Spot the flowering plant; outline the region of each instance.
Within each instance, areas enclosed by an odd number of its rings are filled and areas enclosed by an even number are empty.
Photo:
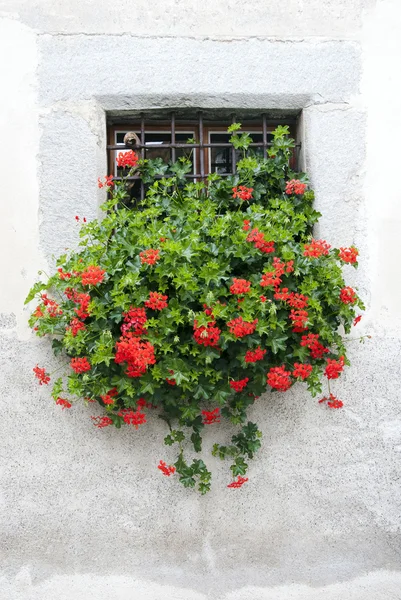
[[[176,475],[185,487],[197,487],[202,494],[210,489],[211,474],[202,460],[184,458],[189,445],[200,453],[203,427],[216,427],[223,417],[239,428],[228,445],[214,444],[213,455],[231,459],[232,480],[227,487],[240,488],[246,481],[248,462],[261,445],[259,427],[247,419],[247,410],[266,390],[284,392],[297,382],[304,383],[313,396],[322,392],[321,376],[329,382],[338,378],[348,361],[343,337],[361,318],[355,313],[364,306],[354,290],[343,282],[343,265],[357,266],[358,251],[354,247],[334,249],[325,241],[312,239],[312,228],[320,216],[313,208],[314,192],[308,188],[307,175],[294,173],[288,165],[293,146],[286,127],[277,127],[266,159],[251,153],[249,134],[240,134],[238,123],[230,127],[232,145],[243,154],[234,176],[209,175],[206,182],[188,182],[185,176],[193,168],[188,157],[168,165],[160,160],[140,160],[133,151],[120,153],[116,160],[127,176],[117,180],[109,175],[98,183],[110,193],[103,205],[104,219],[81,224],[79,249],[59,258],[56,271],[47,281],[34,284],[26,301],[40,298],[29,322],[39,336],[50,335],[54,352],[67,357],[66,373],[53,381],[52,397],[62,409],[70,408],[76,399],[98,404],[102,413],[91,417],[95,427],[141,427],[153,410],[170,428],[164,443],[177,446],[178,457],[172,466],[161,460],[158,469],[166,476]],[[145,200],[129,207],[129,176],[140,173],[147,189]],[[343,406],[329,388],[329,396],[319,400],[331,409]],[[48,384],[53,375],[38,366],[33,369],[41,384]]]

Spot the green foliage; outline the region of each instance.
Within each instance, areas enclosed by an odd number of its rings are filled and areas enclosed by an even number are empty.
[[[174,465],[178,478],[185,487],[196,487],[204,495],[210,488],[211,474],[201,459],[185,460],[184,453],[189,447],[201,453],[204,427],[216,428],[221,416],[240,428],[228,445],[215,444],[212,454],[222,459],[230,458],[233,477],[246,475],[248,462],[261,446],[261,434],[256,424],[247,421],[247,408],[268,389],[266,375],[278,366],[288,371],[289,386],[302,379],[293,374],[295,363],[311,366],[305,383],[313,396],[321,392],[321,377],[328,359],[347,362],[346,351],[340,331],[350,332],[357,308],[364,309],[359,297],[346,304],[339,297],[345,285],[342,272],[344,261],[338,248],[315,257],[305,256],[305,245],[311,242],[312,230],[320,215],[313,209],[313,190],[289,193],[286,182],[294,180],[307,185],[307,175],[294,173],[288,165],[294,143],[285,127],[277,127],[266,160],[252,151],[250,134],[240,132],[241,126],[234,123],[229,129],[233,146],[242,154],[236,175],[228,177],[210,174],[206,182],[188,182],[185,176],[192,168],[188,158],[180,158],[175,164],[166,164],[160,159],[139,161],[135,168],[147,186],[146,200],[129,207],[128,180],[116,182],[103,206],[104,219],[81,225],[79,249],[59,258],[56,272],[49,280],[35,283],[25,302],[40,298],[29,322],[39,336],[51,335],[53,351],[70,359],[87,357],[91,369],[66,375],[65,387],[72,396],[98,402],[108,420],[102,426],[141,426],[153,409],[170,429],[164,444],[178,448],[178,457]],[[144,330],[132,336],[153,347],[155,363],[146,363],[139,376],[129,375],[127,361],[116,361],[120,341],[134,344],[123,331],[130,308],[144,309],[152,291],[167,296],[167,306],[160,309],[147,307]],[[305,331],[296,330],[289,315],[295,308],[276,295],[281,291],[307,296]],[[326,353],[315,358],[301,339],[306,333],[318,334]],[[279,286],[261,286],[262,278],[276,271],[278,259],[284,267]],[[239,318],[255,327],[242,337],[228,323]],[[102,270],[98,281],[84,284],[84,274],[93,266]],[[235,278],[250,283],[248,292],[237,294],[230,289]],[[274,243],[274,252],[265,251],[248,237],[256,231],[263,243]],[[143,261],[142,254],[150,249],[159,251],[154,265]],[[52,395],[56,401],[63,392],[63,377],[56,379]],[[260,359],[250,363],[246,354],[259,348],[266,351]],[[217,343],[204,344],[212,327],[219,331]],[[235,191],[243,185],[251,196],[244,200]],[[248,379],[243,389],[235,391],[230,383]],[[86,309],[76,295],[88,295]]]

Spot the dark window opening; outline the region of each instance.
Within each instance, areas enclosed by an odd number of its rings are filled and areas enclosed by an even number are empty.
[[[116,158],[118,153],[133,148],[142,158],[149,159],[162,158],[164,162],[174,162],[184,155],[192,162],[192,170],[184,176],[191,181],[202,181],[211,173],[217,173],[222,176],[235,175],[237,162],[241,157],[229,142],[230,136],[226,130],[232,122],[241,122],[241,132],[249,133],[253,141],[250,147],[250,151],[265,157],[272,142],[272,133],[278,124],[289,126],[291,136],[295,138],[296,116],[291,116],[284,118],[272,118],[267,114],[224,114],[220,111],[194,111],[187,113],[178,110],[174,112],[154,114],[145,112],[138,117],[119,119],[114,117],[108,128],[108,157],[109,173],[118,179],[124,173],[117,167]],[[143,199],[147,190],[139,175],[132,177],[130,194],[132,198]],[[124,138],[128,132],[134,132],[137,137],[133,145],[125,145]],[[299,144],[294,150],[291,160],[291,168],[296,169]]]

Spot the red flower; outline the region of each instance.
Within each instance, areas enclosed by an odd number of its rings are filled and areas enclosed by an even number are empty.
[[[198,327],[197,321],[195,319],[193,329],[194,327],[194,338],[196,342],[200,345],[215,347],[218,345],[219,340],[221,332],[219,328],[215,327],[215,321],[209,322],[207,327],[203,326]]]
[[[287,300],[287,304],[292,307],[294,308],[301,309],[305,308],[308,304],[308,297],[298,293],[291,292]]]
[[[100,396],[102,400],[105,405],[113,405],[114,403],[114,398],[108,393],[104,395],[102,395]]]
[[[281,278],[274,272],[268,272],[262,274],[262,279],[260,283],[261,288],[262,287],[267,287],[271,286],[278,287],[281,283]]]
[[[322,345],[318,340],[320,334],[314,334],[310,333],[310,334],[302,336],[301,346],[310,348],[312,358],[322,358],[324,353],[328,353],[330,351]]]
[[[230,387],[237,392],[240,392],[246,387],[249,380],[249,378],[245,378],[237,381],[233,380],[229,382]]]
[[[354,320],[353,325],[355,326],[361,321],[362,317],[362,315],[358,315]]]
[[[71,332],[73,337],[75,337],[80,330],[85,330],[86,328],[84,323],[78,319],[77,318],[73,318],[68,328]]]
[[[248,481],[248,478],[243,478],[245,477],[238,476],[237,480],[235,480],[226,486],[229,488],[238,488],[242,487],[242,485]]]
[[[233,187],[232,189],[233,193],[232,197],[235,198],[239,198],[244,201],[244,200],[248,200],[253,198],[252,197],[253,188],[249,188],[245,186],[240,186],[238,187]]]
[[[140,408],[156,408],[155,406],[150,403],[147,402],[145,398],[139,398],[137,401],[137,407]]]
[[[164,461],[160,460],[160,462],[158,466],[158,468],[165,476],[169,476],[175,473],[176,470],[174,466],[170,465],[168,466]]]
[[[293,377],[301,378],[304,380],[309,377],[312,372],[313,368],[311,364],[294,363]]]
[[[294,267],[293,266],[294,262],[293,260],[286,262],[286,267],[285,269],[287,273],[293,272],[294,271]]]
[[[263,253],[271,253],[275,251],[274,242],[272,241],[266,241],[265,238],[264,233],[259,231],[256,227],[247,235],[246,241],[253,242],[255,247]]]
[[[54,318],[63,314],[63,312],[59,307],[59,306],[56,301],[53,300],[49,298],[45,292],[41,296],[44,306],[45,306],[49,316],[53,318]]]
[[[258,361],[263,360],[267,350],[262,350],[260,346],[258,346],[254,351],[250,350],[247,351],[245,355],[245,362],[248,363],[254,363]]]
[[[167,299],[168,301],[168,296],[162,294],[158,292],[150,292],[149,295],[149,300],[146,301],[145,304],[146,307],[154,310],[159,310],[159,311],[167,307],[168,305],[166,301]]]
[[[116,159],[117,165],[117,166],[123,168],[129,167],[133,167],[137,166],[138,160],[138,156],[134,151],[130,150],[129,151],[119,152]]]
[[[125,337],[128,333],[132,333],[132,335],[137,336],[146,335],[147,331],[144,327],[145,323],[146,325],[147,318],[145,309],[131,307],[127,313],[123,313],[124,322],[121,328],[121,332]]]
[[[349,248],[345,248],[341,247],[339,250],[339,257],[343,262],[353,264],[357,262],[357,258],[359,253],[357,249],[353,246]]]
[[[294,194],[298,195],[302,195],[305,192],[307,185],[296,179],[292,179],[286,183],[286,187],[285,192],[288,195]]]
[[[320,401],[319,399],[319,403],[323,403],[327,401],[327,405],[329,408],[338,409],[343,407],[343,402],[335,397],[331,392],[329,398],[325,397],[323,397]]]
[[[112,187],[114,186],[113,175],[108,175],[110,176],[105,176],[105,180],[104,185],[100,178],[98,178],[98,186],[99,188],[103,188],[104,186],[108,187]]]
[[[39,368],[37,364],[33,369],[34,374],[35,372],[35,376],[39,381],[39,385],[45,384],[47,385],[50,381],[50,377],[46,372],[44,368]]]
[[[244,231],[248,231],[250,228],[250,220],[244,220],[243,223],[243,229]]]
[[[82,357],[84,358],[72,358],[70,364],[71,368],[78,374],[83,373],[90,370],[91,366],[89,362],[86,357]]]
[[[248,292],[249,292],[251,286],[251,282],[244,279],[241,279],[233,278],[233,283],[230,288],[230,292],[233,294],[238,294],[236,295],[244,294]]]
[[[267,297],[263,295],[260,296],[260,300],[263,304],[264,303],[267,301]]]
[[[133,334],[128,333],[126,336],[121,337],[119,342],[116,343],[116,350],[115,361],[118,365],[124,362],[128,363],[127,375],[130,377],[139,377],[145,373],[148,366],[156,363],[154,351],[154,347],[150,342],[142,341]]]
[[[62,268],[63,267],[61,267],[57,269],[59,274],[59,278],[62,280],[64,280],[68,279],[72,277],[72,274],[69,272],[64,272]]]
[[[104,276],[105,270],[103,270],[99,267],[94,265],[90,265],[81,273],[81,277],[82,285],[96,285],[104,280]]]
[[[280,367],[272,367],[269,372],[267,376],[267,383],[273,388],[283,392],[287,390],[291,387],[291,381],[290,377],[291,373],[288,371],[286,371],[284,365]]]
[[[68,400],[60,398],[57,398],[56,404],[62,406],[62,410],[64,410],[66,408],[71,408],[72,406],[72,405]]]
[[[85,320],[89,315],[88,308],[91,298],[89,294],[81,293],[76,293],[74,290],[74,296],[73,298],[74,302],[79,304],[79,308],[74,309],[78,317]]]
[[[160,258],[159,254],[159,250],[155,249],[147,249],[147,250],[140,252],[140,259],[142,263],[142,264],[146,263],[150,265],[154,265],[159,259]]]
[[[96,416],[98,417],[91,416],[91,419],[94,421],[94,425],[99,428],[103,428],[113,424],[113,420],[110,417],[106,416]]]
[[[301,330],[305,329],[305,325],[308,320],[308,312],[304,310],[291,310],[289,317],[293,322],[293,327],[294,327]]]
[[[44,315],[43,310],[42,312],[42,308],[39,304],[39,307],[38,305],[33,313],[33,316],[37,318],[37,319],[43,317]]]
[[[133,425],[137,430],[140,424],[141,425],[146,423],[146,415],[140,411],[140,407],[137,407],[136,412],[129,409],[122,409],[117,415],[123,417],[124,422],[129,425]]]
[[[312,239],[311,243],[304,246],[304,251],[303,255],[308,257],[317,258],[323,255],[328,255],[329,253],[330,245],[326,241],[322,240],[316,240]]]
[[[290,295],[288,288],[285,288],[277,289],[277,287],[274,295],[274,299],[286,301],[289,299]]]
[[[328,379],[334,379],[338,378],[340,374],[343,370],[344,364],[344,357],[340,356],[339,360],[337,361],[333,359],[327,359],[327,365],[324,374]]]
[[[255,331],[257,323],[258,323],[258,319],[255,319],[252,323],[244,321],[242,317],[237,318],[233,319],[227,323],[231,334],[238,338],[241,338],[247,335],[251,334]]]
[[[341,289],[340,294],[340,300],[345,304],[354,304],[357,300],[356,294],[354,290],[350,287],[346,287]]]
[[[216,408],[212,411],[201,410],[203,417],[203,424],[207,425],[216,423],[220,423],[220,408]]]

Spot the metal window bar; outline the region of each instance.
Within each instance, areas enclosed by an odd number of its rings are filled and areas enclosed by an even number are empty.
[[[205,172],[205,150],[216,148],[231,148],[231,171],[224,173],[220,173],[221,176],[233,176],[236,172],[236,152],[231,143],[218,142],[212,143],[204,143],[204,120],[202,111],[198,111],[198,115],[197,125],[199,133],[199,143],[184,143],[176,142],[176,116],[173,111],[170,116],[171,138],[171,143],[163,142],[158,144],[158,148],[166,149],[170,149],[172,162],[176,161],[176,149],[184,148],[187,149],[199,149],[199,173],[190,173],[185,175],[186,178],[195,180],[198,179],[204,180],[207,176]],[[263,148],[263,157],[267,158],[267,149],[274,144],[267,139],[268,134],[267,129],[268,120],[266,114],[262,114],[262,142],[252,142],[249,146],[252,148]],[[140,144],[135,144],[135,150],[139,150],[142,159],[145,158],[146,143],[145,132],[147,123],[144,114],[141,114],[140,123]],[[130,145],[112,144],[107,146],[108,151],[131,149]],[[145,188],[140,175],[134,175],[125,179],[130,180],[141,180],[141,200],[144,200]],[[294,147],[297,155],[301,145],[300,143]],[[233,114],[231,119],[231,123],[235,123],[235,115]],[[149,119],[149,121],[153,126],[157,121]],[[121,180],[121,177],[115,177],[116,180]]]

